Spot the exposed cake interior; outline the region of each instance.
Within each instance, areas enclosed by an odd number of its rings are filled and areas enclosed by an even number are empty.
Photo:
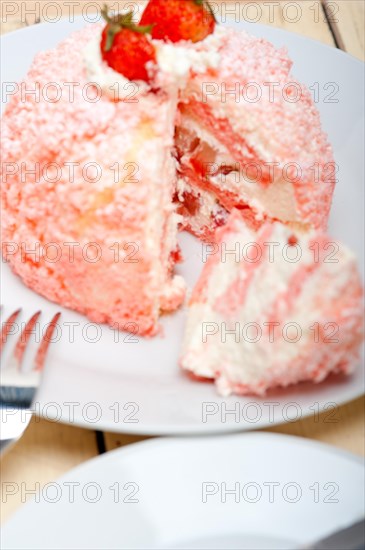
[[[202,226],[198,229],[196,215],[186,219],[186,227],[200,237],[213,236],[215,228],[220,225],[224,210],[230,212],[233,208],[241,210],[244,218],[255,225],[265,220],[275,220],[308,228],[326,228],[335,180],[335,167],[331,148],[321,126],[319,114],[308,89],[297,81],[291,71],[292,63],[284,49],[277,49],[267,41],[257,39],[244,32],[237,32],[231,29],[220,29],[216,37],[219,63],[204,74],[193,72],[181,94],[176,134],[180,198],[185,196],[186,211],[194,210],[197,196],[205,206],[206,211]]]
[[[228,148],[223,143],[227,136],[227,130],[220,130],[219,125],[210,128],[208,123],[204,126],[204,112],[199,116],[192,114],[189,105],[180,104],[180,123],[176,130],[175,140],[178,162],[178,197],[188,212],[184,226],[201,239],[214,239],[214,230],[225,222],[228,213],[234,208],[242,211],[243,217],[255,226],[266,219],[279,220],[289,223],[301,223],[304,229],[307,225],[297,213],[292,182],[277,178],[271,181],[269,172],[264,172],[265,168],[263,161],[236,160]],[[197,213],[201,216],[197,220]]]

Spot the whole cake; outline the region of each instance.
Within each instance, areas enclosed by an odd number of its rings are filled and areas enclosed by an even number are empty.
[[[11,100],[3,117],[2,152],[6,169],[2,191],[2,240],[19,245],[6,259],[27,285],[50,299],[87,314],[92,320],[119,324],[122,329],[129,322],[137,323],[139,334],[155,334],[160,312],[174,310],[184,299],[184,282],[173,274],[173,265],[179,257],[176,239],[179,224],[202,238],[212,238],[215,227],[224,224],[229,211],[234,207],[242,209],[242,215],[253,219],[272,218],[318,227],[326,225],[334,183],[325,179],[322,167],[332,161],[331,149],[321,128],[318,114],[307,90],[302,87],[302,98],[294,103],[283,99],[283,87],[293,79],[290,73],[291,62],[283,50],[277,50],[267,42],[233,30],[215,26],[214,19],[194,2],[156,1],[149,3],[139,28],[128,13],[111,18],[106,14],[107,26],[94,25],[74,34],[55,49],[39,54],[35,59],[22,88],[28,90],[40,87],[39,97],[19,91]],[[226,101],[217,93],[202,92],[206,82],[219,82],[219,87],[229,91],[234,83],[244,86],[255,80],[260,86],[269,79],[279,82],[278,98],[261,97],[257,102],[238,101],[228,92]],[[42,92],[52,81],[60,84],[65,92],[65,83],[78,83],[53,101]],[[303,172],[295,183],[283,181],[283,165],[295,161]],[[251,180],[246,164],[256,162],[261,177]],[[320,181],[314,183],[312,165],[320,163]],[[36,244],[40,247],[38,256],[31,252]],[[270,162],[278,169],[271,173]]]
[[[304,381],[320,382],[330,373],[350,373],[359,358],[359,347],[364,337],[363,291],[355,256],[345,247],[320,231],[315,230],[302,234],[278,222],[263,224],[256,233],[242,219],[238,211],[233,211],[225,227],[216,230],[217,243],[208,249],[208,259],[190,300],[187,324],[181,360],[181,367],[197,376],[215,380],[219,392],[225,396],[231,393],[263,395],[268,389]]]

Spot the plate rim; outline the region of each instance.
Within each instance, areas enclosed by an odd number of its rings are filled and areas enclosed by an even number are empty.
[[[291,449],[306,447],[310,450],[321,453],[324,459],[330,456],[339,458],[356,466],[363,467],[364,457],[331,444],[301,436],[261,431],[253,432],[244,432],[232,434],[215,435],[209,435],[201,437],[156,437],[152,439],[129,444],[100,454],[85,461],[52,480],[53,483],[60,483],[64,480],[76,480],[89,473],[95,474],[95,468],[101,472],[106,467],[114,466],[116,470],[124,468],[123,459],[136,455],[143,456],[146,450],[151,450],[155,453],[163,452],[166,447],[171,448],[180,443],[190,448],[189,452],[194,453],[196,443],[201,444],[207,441],[221,449],[221,439],[225,442],[227,448],[231,443],[235,445],[235,450],[239,449],[242,454],[247,446],[254,450],[256,440],[260,440],[268,445],[274,444],[275,453],[280,454],[282,445]],[[24,514],[30,515],[35,514],[37,503],[33,495],[30,500],[16,509],[4,523],[2,528],[6,530],[21,521]],[[357,516],[353,521],[362,519]],[[230,455],[226,454],[227,461]],[[214,448],[208,449],[214,452]]]
[[[258,426],[245,422],[234,424],[201,424],[186,424],[173,427],[166,424],[161,425],[142,422],[134,424],[123,424],[120,430],[117,424],[101,421],[95,424],[90,424],[76,416],[72,422],[62,416],[58,421],[84,428],[119,433],[142,435],[156,435],[184,437],[198,435],[210,437],[213,433],[219,436],[230,435],[240,431],[246,431],[251,433],[258,429],[264,429],[278,425],[284,425],[288,422],[283,419],[275,422],[262,422]],[[344,57],[347,61],[352,60],[361,72],[364,73],[365,65],[360,59],[336,47],[322,42],[313,38],[305,36],[295,32],[260,23],[253,23],[246,21],[236,22],[228,19],[223,25],[234,28],[244,29],[248,32],[254,27],[263,32],[269,32],[284,37],[289,35],[302,42],[311,42],[317,47],[323,48],[332,55]],[[18,34],[32,34],[42,28],[42,31],[49,30],[51,25],[67,25],[72,29],[73,23],[67,17],[63,17],[55,23],[47,22],[42,22],[38,24],[13,30],[5,34],[1,35],[0,39],[5,51],[7,38],[12,39]],[[361,382],[355,391],[351,393],[351,397],[345,397],[337,401],[337,405],[340,406],[353,401],[365,394],[364,366],[360,363],[357,369],[362,371],[359,375]],[[76,15],[73,22],[84,22],[86,26],[92,24],[86,21],[82,15]],[[302,413],[300,419],[306,418],[312,414],[306,408]],[[320,402],[320,408],[319,412],[323,412],[326,402]],[[234,396],[239,400],[241,396]]]

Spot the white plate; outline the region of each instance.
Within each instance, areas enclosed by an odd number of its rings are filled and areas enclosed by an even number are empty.
[[[37,502],[29,502],[5,525],[2,537],[2,550],[103,549],[199,549],[293,549],[321,538],[362,518],[364,514],[364,471],[361,459],[334,448],[300,438],[264,433],[250,433],[243,435],[230,435],[203,438],[159,439],[136,444],[107,454],[89,461],[43,489]],[[73,503],[68,490],[74,483]]]
[[[124,432],[151,434],[208,433],[257,428],[318,412],[326,407],[330,409],[362,394],[364,387],[363,370],[359,368],[350,378],[333,378],[318,386],[306,384],[273,393],[264,399],[236,398],[223,399],[218,397],[213,385],[193,382],[180,372],[177,364],[185,315],[183,310],[162,320],[165,336],[137,342],[104,326],[90,325],[84,317],[68,310],[63,310],[60,340],[51,346],[48,359],[49,368],[39,398],[38,411],[45,416],[87,427]],[[298,79],[320,91],[318,104],[324,126],[334,147],[336,160],[340,168],[330,225],[332,236],[341,239],[354,250],[363,264],[363,157],[363,64],[338,50],[287,32],[263,26],[242,23],[236,26],[268,39],[278,46],[286,45],[294,62],[294,72]],[[16,81],[25,75],[34,55],[39,51],[53,46],[75,29],[86,25],[82,18],[73,23],[65,22],[37,25],[2,37],[2,51],[7,60],[3,65],[3,81]],[[23,305],[23,320],[40,308],[43,312],[42,320],[45,324],[59,308],[26,288],[19,279],[12,275],[7,265],[3,265],[3,283],[7,290],[2,299],[6,306],[4,314]],[[201,268],[202,245],[186,233],[180,237],[186,262],[179,269],[191,286],[195,281]],[[70,341],[70,329],[64,322],[76,323],[74,343]],[[328,103],[329,94],[338,103]],[[337,413],[329,411],[330,420]],[[226,410],[234,410],[234,414],[226,414]]]

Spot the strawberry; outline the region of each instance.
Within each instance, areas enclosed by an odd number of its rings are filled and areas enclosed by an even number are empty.
[[[102,33],[101,42],[101,50],[104,61],[113,69],[123,75],[130,80],[140,80],[149,81],[149,76],[146,68],[146,64],[151,61],[156,63],[156,53],[153,45],[146,35],[151,32],[152,26],[138,26],[132,21],[133,12],[117,15],[111,18],[108,14],[106,6],[102,11],[102,14],[107,23]]]
[[[141,21],[141,25],[149,25],[153,24],[152,37],[156,39],[168,40],[172,42],[177,42],[181,40],[196,42],[201,41],[214,31],[216,21],[212,9],[206,0],[150,0],[142,16]]]

